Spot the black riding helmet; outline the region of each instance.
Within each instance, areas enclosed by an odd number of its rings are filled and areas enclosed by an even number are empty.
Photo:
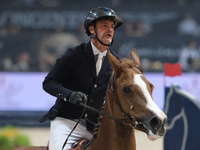
[[[85,32],[86,32],[88,36],[91,36],[91,34],[88,28],[89,28],[90,24],[91,26],[93,22],[94,24],[97,20],[106,19],[112,19],[114,21],[115,25],[114,29],[115,27],[115,29],[119,27],[123,22],[123,20],[117,16],[113,10],[109,8],[105,7],[97,7],[99,8],[95,8],[90,11],[87,16],[84,23]],[[98,40],[98,37],[97,38]]]

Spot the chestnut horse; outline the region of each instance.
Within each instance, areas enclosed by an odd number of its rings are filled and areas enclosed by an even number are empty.
[[[103,115],[99,119],[99,123],[96,127],[93,137],[87,145],[85,150],[136,150],[135,133],[135,129],[145,132],[150,140],[154,140],[161,137],[165,135],[166,129],[167,118],[166,116],[153,101],[152,94],[154,86],[145,77],[140,67],[140,60],[135,50],[132,51],[130,55],[130,59],[121,59],[120,61],[113,56],[108,49],[108,56],[109,60],[113,73],[107,88],[107,92],[105,98],[105,103],[102,109]],[[15,150],[35,150],[27,147],[25,149],[21,148]],[[80,150],[80,148],[74,148],[73,150]],[[43,150],[46,148],[44,146]]]

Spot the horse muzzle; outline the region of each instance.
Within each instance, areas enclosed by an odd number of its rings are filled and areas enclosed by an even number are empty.
[[[161,119],[157,117],[154,117],[150,119],[145,120],[147,119],[142,119],[137,126],[136,129],[140,130],[146,133],[149,139],[149,140],[153,141],[159,138],[160,138],[165,135],[167,126],[167,117],[165,117],[162,121]]]
[[[150,124],[145,125],[147,126],[144,125],[144,126],[146,129],[147,134],[149,139],[153,141],[154,140],[155,140],[165,135],[166,131],[167,123],[167,118],[166,116],[163,120],[159,119],[161,118],[155,117],[151,119],[149,123]]]

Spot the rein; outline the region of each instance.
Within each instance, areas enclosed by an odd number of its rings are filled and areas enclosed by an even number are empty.
[[[123,120],[125,119],[119,119],[115,117],[101,111],[100,111],[97,109],[86,104],[82,103],[80,103],[80,105],[87,109],[92,111],[95,112],[99,113],[101,115],[106,116],[106,117],[114,120],[121,123],[130,123],[128,122]]]

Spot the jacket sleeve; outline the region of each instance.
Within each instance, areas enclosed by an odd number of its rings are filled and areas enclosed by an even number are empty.
[[[79,55],[75,54],[75,50],[73,49],[68,49],[61,57],[57,59],[55,64],[45,78],[43,82],[43,89],[49,94],[58,98],[64,99],[68,97],[72,91],[72,90],[65,88],[63,85],[70,74],[74,69],[76,65],[76,61],[78,60]]]

